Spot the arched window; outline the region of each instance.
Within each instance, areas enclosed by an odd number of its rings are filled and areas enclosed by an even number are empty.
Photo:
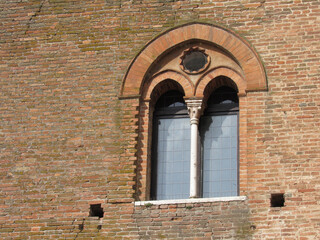
[[[190,168],[190,121],[186,105],[183,99],[183,94],[177,91],[169,91],[161,96],[157,102],[155,108],[153,120],[152,162],[152,170],[151,199],[159,200],[189,198]]]
[[[259,56],[247,41],[233,32],[215,25],[199,23],[189,23],[167,31],[148,43],[133,61],[124,77],[119,97],[133,107],[139,106],[139,118],[137,122],[139,129],[136,159],[137,167],[135,200],[139,200],[234,196],[245,194],[247,181],[246,171],[239,171],[239,166],[245,170],[247,159],[247,92],[267,90],[267,82],[265,70]],[[242,108],[238,117],[238,108]],[[240,141],[241,148],[237,147]]]
[[[220,87],[212,93],[208,101],[206,110],[201,118],[199,126],[200,132],[202,159],[202,197],[213,197],[238,196],[238,119],[239,103],[237,93],[235,90],[229,87]]]
[[[239,106],[237,92],[233,89],[229,87],[220,87],[213,92],[208,100],[206,110],[200,120],[199,127],[200,132],[202,173],[198,180],[201,191],[200,196],[205,197],[213,197],[238,196],[238,112]],[[187,107],[183,98],[183,94],[178,91],[169,91],[161,96],[156,104],[153,119],[153,137],[152,146],[151,199],[163,200],[172,199],[181,199],[188,198],[190,193],[190,118],[187,111]]]

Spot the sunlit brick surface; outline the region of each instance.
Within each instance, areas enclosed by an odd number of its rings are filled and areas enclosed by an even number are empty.
[[[187,0],[183,1],[145,0],[90,0],[80,1],[46,0],[1,0],[0,5],[0,198],[0,239],[202,239],[311,240],[320,238],[320,149],[320,73],[319,69],[320,49],[320,4],[318,0],[245,0],[235,1]],[[148,185],[149,123],[149,105],[133,95],[141,90],[146,71],[155,58],[170,48],[169,42],[178,43],[191,34],[200,37],[212,37],[217,44],[237,57],[245,73],[245,79],[257,84],[266,83],[269,89],[253,89],[239,97],[240,108],[239,117],[240,195],[247,196],[247,200],[224,202],[135,206],[133,201],[147,199]],[[224,34],[211,36],[203,27],[184,32],[178,27],[195,21],[220,26],[242,38],[259,55],[246,55],[245,48],[240,48],[236,39]],[[143,50],[149,50],[142,55],[130,76],[126,90],[132,93],[129,98],[119,100],[130,65]],[[285,200],[284,207],[270,208],[270,194],[284,193]],[[91,204],[101,204],[104,214],[104,218],[88,217]],[[265,68],[267,80],[255,82],[256,73]],[[260,70],[254,62],[260,58],[263,64]],[[179,34],[163,34],[175,28]],[[159,39],[152,48],[148,48],[154,39]],[[238,77],[239,86],[244,82]],[[188,93],[194,94],[190,86]],[[135,79],[141,80],[137,86]]]

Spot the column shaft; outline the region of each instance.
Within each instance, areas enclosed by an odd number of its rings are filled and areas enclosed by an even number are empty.
[[[191,131],[191,135],[190,158],[190,198],[195,198],[199,197],[200,193],[199,184],[200,178],[199,174],[200,170],[200,165],[199,148],[198,150],[199,142],[199,134],[198,129],[199,119],[201,115],[201,112],[202,100],[196,99],[192,99],[194,100],[186,100],[190,117]]]

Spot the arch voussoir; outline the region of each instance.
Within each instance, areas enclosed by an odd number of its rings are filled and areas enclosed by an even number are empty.
[[[184,93],[186,98],[191,97],[193,96],[194,88],[194,87],[191,81],[187,78],[181,74],[174,71],[167,71],[162,73],[161,73],[152,78],[147,86],[144,90],[142,97],[145,100],[149,100],[151,99],[151,95],[156,86],[163,81],[167,80],[171,80],[175,81],[181,86],[184,91]]]
[[[183,43],[190,40],[207,41],[220,47],[230,53],[237,62],[243,71],[243,76],[246,80],[246,91],[267,90],[267,82],[265,70],[259,56],[246,40],[231,31],[215,25],[200,23],[190,23],[170,30],[164,33],[153,40],[139,53],[129,67],[127,72],[122,82],[122,85],[120,91],[120,97],[138,96],[141,92],[140,90],[143,86],[146,75],[151,65],[160,58],[162,54]]]
[[[240,74],[229,68],[223,67],[219,67],[221,68],[214,69],[210,71],[202,78],[197,82],[195,87],[194,92],[195,97],[199,98],[203,98],[204,96],[204,92],[206,87],[211,81],[220,76],[228,77],[229,78],[236,84],[239,95],[245,95],[246,93],[247,85],[245,80]]]

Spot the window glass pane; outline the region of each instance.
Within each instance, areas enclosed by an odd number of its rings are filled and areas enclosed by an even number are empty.
[[[208,101],[208,105],[217,104],[223,104],[238,103],[238,99],[237,92],[231,88],[227,87],[220,87],[212,94]]]
[[[165,108],[170,108],[181,107],[186,106],[183,99],[183,94],[177,91],[170,91],[160,97],[156,105],[156,109]]]
[[[205,67],[206,63],[208,62],[207,57],[203,52],[199,51],[193,51],[187,54],[186,54],[182,62],[185,69],[190,71],[191,72],[195,71],[199,71],[200,69]]]
[[[158,119],[158,137],[157,162],[156,193],[156,199],[160,200],[189,198],[190,170],[190,122],[189,118],[181,118],[161,119]]]
[[[238,175],[237,154],[237,115],[224,115],[220,116],[204,116],[201,122],[201,132],[203,144],[203,197],[213,197],[236,196],[238,187],[238,180],[237,173]]]

